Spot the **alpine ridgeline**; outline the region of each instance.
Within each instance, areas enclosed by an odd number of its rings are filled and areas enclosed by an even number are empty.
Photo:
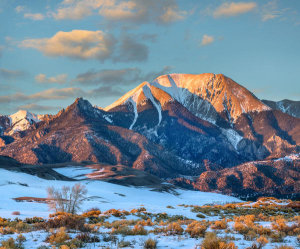
[[[90,161],[113,165],[123,165],[148,172],[184,187],[209,191],[219,191],[244,197],[253,197],[271,193],[272,188],[275,196],[291,196],[299,193],[299,183],[300,120],[297,116],[299,108],[280,108],[271,101],[261,101],[245,88],[222,74],[170,74],[161,76],[150,82],[144,82],[104,109],[94,107],[86,100],[79,98],[70,106],[55,115],[36,116],[31,114],[34,118],[26,119],[29,123],[21,128],[15,129],[9,116],[0,117],[1,134],[0,143],[1,149],[0,154],[12,157],[22,163],[38,164],[77,161]],[[293,110],[294,115],[288,112],[284,114],[284,110]]]

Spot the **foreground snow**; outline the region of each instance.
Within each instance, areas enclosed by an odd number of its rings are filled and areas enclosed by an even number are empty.
[[[83,206],[83,211],[92,208],[96,207],[102,210],[107,210],[112,208],[128,210],[139,207],[144,206],[151,212],[166,212],[170,214],[180,214],[191,218],[195,218],[195,213],[190,212],[189,208],[179,207],[175,210],[167,208],[168,205],[175,206],[180,204],[195,205],[202,205],[212,203],[225,203],[241,201],[236,198],[219,194],[185,190],[176,190],[178,194],[155,192],[148,188],[144,188],[128,187],[109,183],[101,181],[89,180],[84,180],[79,183],[86,185],[88,192],[88,199]],[[43,203],[27,202],[17,202],[12,198],[25,197],[36,197],[43,198],[47,197],[47,187],[51,186],[60,187],[64,185],[69,186],[73,186],[76,182],[65,181],[47,180],[23,173],[18,173],[0,169],[0,217],[15,218],[11,213],[18,210],[21,213],[20,218],[31,217],[33,216],[48,217],[50,212],[47,205]],[[91,173],[87,170],[81,171],[72,169],[62,169],[56,170],[68,176],[71,174],[77,178],[78,174],[82,174]]]

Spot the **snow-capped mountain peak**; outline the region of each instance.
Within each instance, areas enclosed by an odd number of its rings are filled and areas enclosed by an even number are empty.
[[[18,131],[22,131],[28,129],[33,123],[37,123],[41,121],[44,115],[37,115],[32,113],[25,110],[19,110],[19,111],[9,116],[11,129],[9,133],[12,134]]]
[[[160,76],[149,83],[145,81],[140,85],[123,96],[118,100],[105,108],[106,111],[111,110],[116,107],[130,102],[136,105],[143,105],[145,99],[149,99],[157,108],[161,108],[160,105],[173,100],[177,101],[185,107],[196,116],[215,124],[218,115],[226,116],[229,122],[234,122],[243,113],[258,112],[271,109],[263,103],[245,88],[222,74],[205,73],[196,75],[192,74],[170,74]]]

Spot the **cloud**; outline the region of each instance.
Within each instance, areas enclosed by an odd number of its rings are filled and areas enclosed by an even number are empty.
[[[25,11],[25,6],[22,6],[20,5],[16,7],[15,10],[17,13],[21,13],[21,12]]]
[[[146,45],[139,42],[133,37],[126,35],[121,38],[121,42],[117,56],[114,57],[114,61],[123,62],[135,61],[142,62],[140,61],[145,61],[148,59],[148,55],[149,51],[147,46]]]
[[[163,23],[168,23],[177,21],[185,19],[185,16],[188,14],[186,13],[188,12],[179,10],[178,6],[168,6],[165,10],[165,11],[160,17]]]
[[[55,106],[41,105],[33,103],[28,104],[22,105],[21,105],[16,109],[20,110],[20,109],[24,110],[28,110],[34,112],[39,112],[37,113],[48,111],[55,111],[59,109],[61,109],[61,107]]]
[[[92,15],[94,8],[95,10],[98,6],[97,2],[101,3],[100,2],[100,1],[83,0],[81,1],[63,1],[62,6],[58,8],[57,12],[52,14],[55,19],[58,20],[68,19],[71,20],[80,20],[88,16]]]
[[[255,9],[257,6],[258,5],[254,2],[233,2],[229,3],[228,2],[224,3],[220,6],[213,12],[213,16],[216,18],[224,17],[228,17],[240,15],[251,11]]]
[[[105,69],[97,71],[93,70],[80,74],[73,80],[73,83],[78,83],[84,85],[91,85],[114,86],[122,86],[131,85],[145,81],[151,81],[155,78],[159,76],[171,72],[171,66],[165,66],[162,70],[158,71],[152,71],[147,73],[143,73],[141,69],[137,68],[112,69]]]
[[[61,74],[56,76],[48,77],[44,74],[39,74],[35,76],[35,81],[39,83],[52,84],[63,84],[67,82],[67,74]]]
[[[215,40],[213,36],[210,36],[205,34],[205,36],[204,34],[201,42],[201,46],[206,46],[213,43],[214,41]]]
[[[269,2],[262,6],[262,21],[266,21],[277,18],[281,16],[284,10],[279,10],[278,6],[277,1],[269,1]]]
[[[45,18],[43,14],[39,13],[26,13],[24,14],[24,18],[25,18],[33,20],[43,20]]]
[[[2,78],[6,80],[14,80],[19,79],[26,76],[26,73],[24,71],[16,70],[11,70],[3,68],[0,68],[0,78]]]
[[[90,97],[94,98],[101,97],[105,98],[106,97],[117,97],[122,95],[124,93],[121,90],[112,86],[101,86],[88,92],[85,96],[86,97]]]
[[[147,61],[149,52],[148,46],[138,41],[144,39],[136,35],[123,35],[118,41],[111,35],[99,30],[98,31],[78,30],[73,30],[69,32],[58,31],[53,37],[37,39],[29,39],[22,41],[19,45],[20,47],[37,49],[47,56],[51,56],[56,57],[63,56],[71,58],[84,60],[89,59],[97,59],[103,61],[109,59],[113,60],[115,62],[123,62],[136,61],[138,62]]]
[[[80,30],[73,30],[69,32],[58,31],[54,36],[49,38],[35,39],[28,39],[21,42],[20,46],[26,48],[33,48],[41,51],[44,55],[51,56],[55,57],[64,56],[72,58],[85,60],[86,59],[95,59],[104,60],[110,57],[113,51],[115,40],[111,35],[107,34],[100,30],[96,31]]]
[[[10,95],[0,96],[0,103],[16,103],[28,101],[32,101],[51,100],[59,100],[66,99],[70,97],[83,96],[85,93],[82,89],[78,88],[65,88],[59,89],[55,88],[51,88],[37,93],[27,95],[23,93],[19,92]]]
[[[42,20],[46,17],[43,14],[39,13],[32,13],[28,12],[28,10],[25,6],[19,5],[15,8],[16,13],[24,13],[23,17],[28,19],[35,20]]]
[[[64,19],[79,20],[92,15],[97,11],[98,14],[111,21],[124,21],[134,23],[147,23],[151,22],[162,23],[169,23],[181,20],[185,18],[188,12],[179,9],[176,0],[153,1],[145,0],[80,0],[74,0],[72,1],[63,1],[61,5],[56,12],[52,14],[55,19],[60,20]]]

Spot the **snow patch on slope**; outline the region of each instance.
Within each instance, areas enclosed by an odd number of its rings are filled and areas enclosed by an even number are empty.
[[[153,104],[157,110],[158,111],[159,121],[157,125],[159,125],[161,123],[162,117],[162,113],[161,106],[155,101],[150,89],[148,85],[146,85],[143,87],[143,91],[147,99],[149,99]]]
[[[134,111],[133,109],[134,113],[134,119],[132,123],[129,128],[130,129],[132,129],[137,120],[138,116],[137,105],[136,101],[135,101],[131,98],[128,99],[128,101],[132,104]]]
[[[226,136],[228,140],[233,146],[236,150],[237,148],[237,147],[239,143],[239,142],[244,138],[237,133],[237,132],[232,129],[225,129],[221,128],[222,132],[222,134]]]
[[[88,174],[90,174],[96,171],[97,170],[88,167],[76,166],[68,166],[70,167],[58,168],[53,169],[60,174],[61,174],[67,177],[78,180],[85,180],[89,178],[85,176]]]

